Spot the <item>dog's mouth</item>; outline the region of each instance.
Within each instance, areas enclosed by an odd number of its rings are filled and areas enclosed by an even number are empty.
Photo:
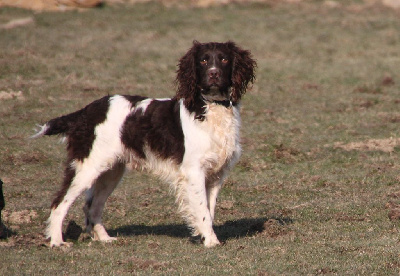
[[[229,86],[229,83],[225,82],[218,78],[213,78],[215,79],[209,79],[202,85],[201,86],[203,91],[210,91],[207,93],[216,93],[219,91],[223,91],[228,90]]]
[[[212,78],[209,78],[208,81],[208,85],[211,86],[219,86],[220,84],[220,78],[216,77]]]
[[[228,90],[228,89],[223,90],[217,85],[211,85],[209,88],[205,89],[201,89],[201,93],[203,98],[207,101],[211,102],[220,101],[229,101],[230,99],[230,94]]]

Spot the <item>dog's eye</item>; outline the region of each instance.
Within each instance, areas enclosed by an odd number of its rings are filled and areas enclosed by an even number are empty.
[[[228,59],[224,58],[223,57],[221,61],[223,64],[227,64],[228,63]]]
[[[205,65],[207,64],[207,60],[205,59],[204,59],[200,61],[200,64]]]

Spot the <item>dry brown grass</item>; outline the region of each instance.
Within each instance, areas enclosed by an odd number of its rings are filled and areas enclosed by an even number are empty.
[[[281,4],[300,4],[306,2],[311,2],[314,0],[183,0],[185,1],[179,0],[17,0],[0,0],[0,7],[4,6],[8,6],[34,10],[39,11],[58,11],[60,12],[73,9],[85,10],[84,9],[97,7],[103,4],[115,5],[116,4],[139,4],[151,2],[157,2],[162,4],[167,7],[197,7],[206,8],[214,6],[227,5],[233,3],[249,4],[252,3],[261,3],[265,5],[275,6]],[[343,6],[348,7],[352,10],[359,10],[380,4],[393,9],[400,9],[400,0],[365,0],[356,4],[351,3],[351,1],[330,0],[326,0],[322,3],[327,7],[332,8],[342,8]]]

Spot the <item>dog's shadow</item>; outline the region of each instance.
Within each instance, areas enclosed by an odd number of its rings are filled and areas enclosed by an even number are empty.
[[[277,221],[280,225],[285,225],[293,223],[292,218],[282,217],[262,217],[258,218],[244,218],[236,220],[231,220],[227,221],[221,225],[214,226],[215,232],[221,242],[224,242],[230,239],[235,239],[254,236],[264,231],[266,222],[271,220]],[[120,227],[115,229],[111,229],[108,231],[111,236],[126,236],[149,235],[161,235],[180,238],[190,238],[192,242],[199,242],[199,237],[191,238],[191,232],[185,224],[168,224],[166,225],[157,225],[153,226],[139,225],[129,225]]]

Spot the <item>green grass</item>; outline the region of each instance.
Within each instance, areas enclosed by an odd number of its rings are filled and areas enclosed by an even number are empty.
[[[23,98],[0,99],[0,177],[4,182],[6,206],[2,216],[32,209],[36,214],[29,223],[5,220],[5,224],[12,232],[9,238],[0,242],[0,275],[43,274],[92,275],[96,274],[269,275],[329,274],[348,275],[398,275],[400,268],[399,221],[387,218],[391,207],[398,205],[400,160],[398,147],[393,152],[345,150],[335,147],[336,142],[347,143],[399,137],[400,77],[400,24],[397,12],[379,6],[363,7],[361,1],[352,1],[337,8],[330,8],[321,1],[308,1],[299,5],[277,4],[231,5],[205,9],[187,8],[168,8],[152,3],[129,6],[107,6],[82,12],[40,13],[8,8],[0,8],[0,25],[16,18],[33,17],[34,24],[7,30],[0,28],[0,91],[11,92],[22,91]],[[107,94],[135,94],[164,97],[173,95],[176,64],[195,39],[205,42],[232,40],[244,48],[251,50],[258,63],[256,83],[243,99],[242,121],[243,157],[229,177],[219,199],[215,230],[225,245],[207,250],[189,232],[178,214],[168,187],[153,177],[140,173],[129,173],[107,202],[104,221],[109,232],[120,238],[116,243],[104,244],[81,238],[69,249],[50,249],[45,246],[42,235],[53,195],[59,189],[66,150],[55,138],[27,139],[32,134],[35,124],[78,109]],[[72,208],[66,219],[83,226],[82,198]]]

